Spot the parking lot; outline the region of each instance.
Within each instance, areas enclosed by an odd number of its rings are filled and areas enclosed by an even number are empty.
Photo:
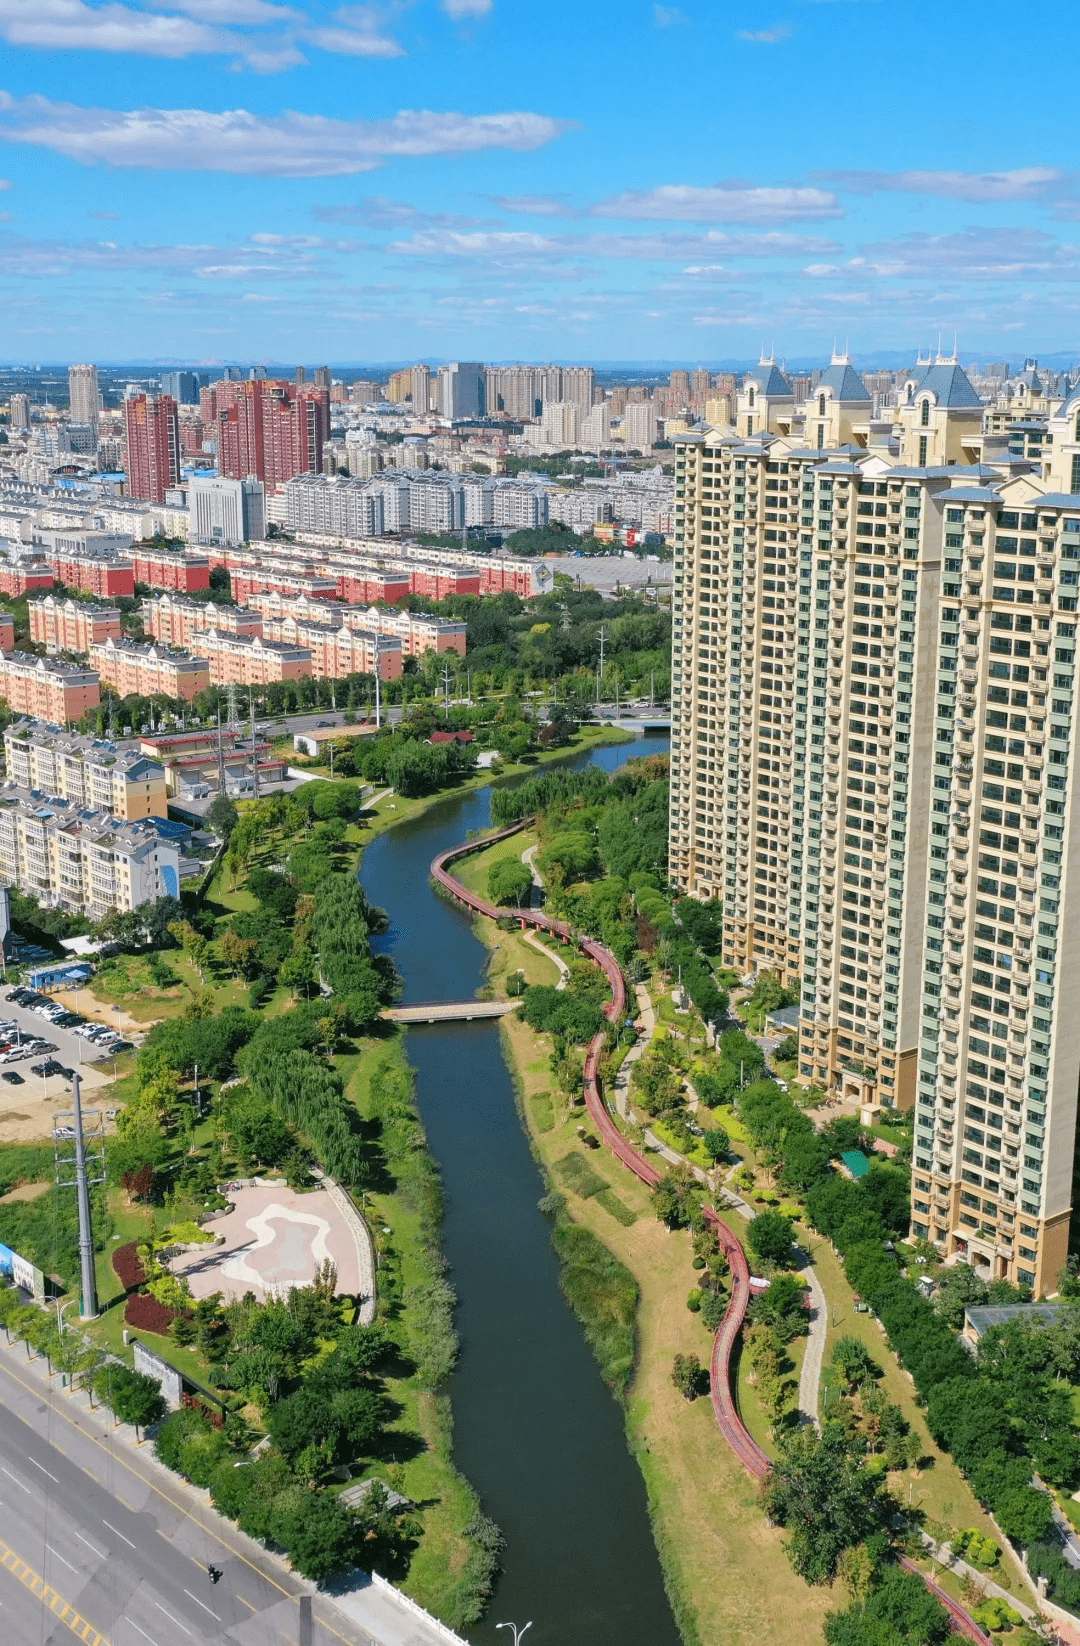
[[[48,1042],[52,1050],[35,1050],[34,1056],[14,1058],[6,1051],[0,1052],[0,1072],[12,1070],[26,1076],[32,1064],[51,1058],[69,1070],[101,1062],[113,1055],[112,1045],[98,1044],[75,1032],[76,1024],[61,1025],[29,1004],[25,1005],[8,997],[12,991],[5,994],[0,994],[0,1041],[12,1042],[12,1050],[18,1050],[19,1042],[35,1038]],[[34,1004],[55,1005],[46,997],[38,997]]]

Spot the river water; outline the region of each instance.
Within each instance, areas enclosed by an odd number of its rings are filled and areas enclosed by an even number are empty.
[[[485,1619],[468,1632],[473,1642],[507,1646],[513,1636],[495,1629],[501,1620],[534,1621],[525,1646],[679,1646],[648,1521],[644,1481],[626,1446],[621,1409],[604,1385],[579,1325],[561,1294],[548,1221],[536,1208],[545,1188],[522,1128],[496,1022],[475,1022],[409,1028],[405,1048],[416,1073],[418,1105],[447,1192],[444,1246],[459,1299],[460,1361],[449,1390],[455,1419],[454,1458],[507,1538],[503,1573]],[[434,893],[427,874],[434,855],[490,824],[490,788],[446,800],[379,837],[365,852],[360,876],[369,898],[389,912],[391,930],[381,942],[402,971],[405,1003],[470,998],[483,983],[488,952],[475,935],[468,915]],[[667,735],[646,734],[636,742],[608,747],[569,762],[614,769],[632,755],[666,752]]]

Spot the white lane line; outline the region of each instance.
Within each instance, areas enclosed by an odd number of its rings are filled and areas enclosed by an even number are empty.
[[[52,1546],[46,1543],[45,1547],[52,1555],[74,1573],[79,1576],[78,1569],[69,1562]]]
[[[31,1457],[27,1457],[27,1461],[31,1464],[36,1467],[51,1480],[59,1485],[59,1479],[43,1466]]]
[[[31,1496],[31,1489],[22,1482],[15,1476],[8,1471],[6,1467],[0,1466],[0,1470],[26,1493]]]
[[[134,1549],[138,1546],[109,1523],[103,1520],[102,1524],[110,1530],[122,1540]]]
[[[184,1625],[157,1602],[153,1602],[156,1608],[187,1635],[191,1637],[191,1631],[187,1630]]]
[[[222,1621],[217,1613],[215,1613],[192,1593],[185,1588],[184,1593],[203,1609],[218,1621]]]
[[[124,1620],[134,1629],[141,1635],[143,1639],[149,1641],[151,1646],[156,1646],[156,1643],[132,1620],[129,1618]]]
[[[95,1546],[84,1537],[76,1531],[74,1534],[87,1547],[93,1552],[98,1559],[108,1559],[107,1555],[97,1550]]]

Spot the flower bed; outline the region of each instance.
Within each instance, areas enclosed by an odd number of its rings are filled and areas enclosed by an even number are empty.
[[[126,1290],[130,1290],[145,1283],[147,1277],[137,1250],[137,1243],[133,1241],[117,1248],[112,1255],[112,1267]]]
[[[172,1322],[176,1316],[176,1311],[164,1305],[149,1294],[137,1293],[127,1299],[124,1311],[124,1321],[131,1327],[165,1336],[169,1335]]]

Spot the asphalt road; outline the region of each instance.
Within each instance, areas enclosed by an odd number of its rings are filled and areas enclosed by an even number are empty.
[[[44,1379],[40,1363],[28,1363],[22,1345],[5,1347],[0,1337],[0,1638],[15,1645],[66,1640],[69,1629],[88,1646],[192,1646],[196,1642],[265,1646],[373,1646],[369,1636],[204,1505],[205,1500],[159,1466],[147,1447],[137,1449]],[[221,1569],[221,1580],[212,1586],[207,1573],[208,1562]],[[397,1638],[403,1646],[413,1631],[407,1627]]]

